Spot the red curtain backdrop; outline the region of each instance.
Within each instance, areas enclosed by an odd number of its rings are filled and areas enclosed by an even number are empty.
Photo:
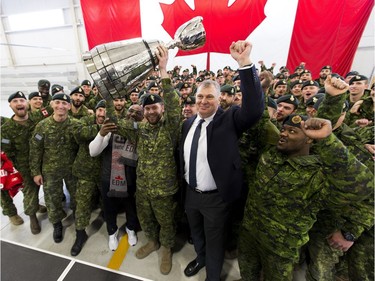
[[[321,67],[325,65],[331,65],[334,72],[344,75],[349,71],[362,34],[374,5],[374,0],[299,0],[288,56],[286,63],[291,72],[302,62],[306,62],[306,68],[310,70],[317,77]],[[207,34],[207,42],[204,48],[197,49],[194,53],[207,53],[211,52],[228,53],[228,42],[246,38],[261,22],[265,18],[264,9],[267,0],[236,0],[231,6],[227,7],[228,0],[195,0],[195,10],[190,9],[184,0],[176,0],[171,4],[159,4],[164,15],[163,27],[172,38],[178,26],[195,16],[204,16],[204,23]],[[139,0],[80,0],[90,49],[99,44],[138,37],[142,37],[140,4]],[[263,48],[278,48],[270,43]]]
[[[331,65],[334,72],[344,75],[349,72],[362,34],[374,5],[374,0],[325,0],[321,1],[309,0],[300,0],[298,4],[295,22],[288,57],[287,66],[291,72],[302,62],[306,62],[306,67],[316,76],[318,75],[321,67],[325,65]]]

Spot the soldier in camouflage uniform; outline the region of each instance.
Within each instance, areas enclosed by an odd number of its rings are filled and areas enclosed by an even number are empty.
[[[118,119],[124,119],[126,116],[126,106],[125,108],[126,102],[126,98],[124,97],[115,97],[113,101],[114,105],[115,113]]]
[[[50,89],[50,85],[51,85],[49,81],[44,79],[42,79],[38,81],[38,90],[41,94],[43,99],[43,107],[46,108],[49,104],[51,100],[52,97],[51,96],[49,93]]]
[[[90,110],[84,105],[85,97],[83,90],[81,87],[76,87],[71,91],[70,96],[71,101],[72,105],[70,111],[69,110],[69,115],[77,119],[81,119],[83,117],[91,115],[92,111]]]
[[[78,125],[79,121],[73,118],[69,117],[68,112],[71,106],[69,96],[63,93],[59,93],[52,97],[51,105],[54,111],[53,115],[39,122],[35,128],[30,141],[30,164],[31,174],[34,178],[34,182],[38,185],[43,185],[45,200],[48,212],[48,218],[54,227],[53,238],[56,243],[61,242],[63,238],[62,233],[63,228],[62,224],[62,220],[66,215],[61,202],[63,195],[63,179],[70,194],[70,207],[74,213],[75,207],[76,179],[72,174],[72,166],[78,150],[78,146],[73,135],[74,127]]]
[[[168,58],[168,49],[159,45],[157,53],[162,80],[162,85],[164,92],[164,101],[158,94],[146,94],[143,100],[144,114],[147,122],[139,123],[134,123],[127,120],[120,120],[118,126],[118,133],[131,140],[136,141],[138,154],[136,204],[141,225],[149,242],[137,250],[136,257],[142,259],[159,248],[159,240],[162,247],[160,270],[162,274],[168,274],[172,266],[172,254],[171,249],[175,243],[175,230],[174,214],[176,206],[174,195],[177,191],[177,170],[174,155],[178,140],[181,117],[178,94],[174,90],[166,70],[166,66]]]
[[[76,229],[76,239],[74,244],[71,249],[71,255],[76,256],[80,253],[88,237],[84,229],[89,225],[91,213],[95,204],[95,199],[100,189],[100,169],[101,161],[100,157],[91,157],[89,151],[89,144],[96,136],[100,129],[100,125],[104,123],[105,117],[105,104],[104,100],[97,104],[95,111],[95,115],[89,115],[80,119],[80,124],[74,131],[74,136],[79,146],[78,152],[73,164],[72,171],[73,175],[77,178],[76,201],[75,223]]]
[[[38,234],[41,230],[36,214],[39,209],[43,212],[46,212],[46,208],[39,205],[39,187],[34,182],[31,176],[29,164],[29,142],[33,130],[36,124],[43,118],[40,114],[29,112],[26,98],[24,94],[19,91],[9,96],[8,101],[10,106],[14,113],[14,114],[1,128],[2,132],[1,149],[5,152],[16,168],[21,174],[23,178],[24,186],[22,190],[24,195],[24,213],[30,217],[30,229],[33,234]],[[13,203],[13,201],[8,192],[4,191],[1,191],[1,205],[3,209],[3,214],[9,216],[12,223],[17,225],[23,223],[22,218],[17,215],[17,210]]]
[[[310,80],[304,82],[301,89],[303,98],[303,102],[300,102],[298,107],[296,111],[297,114],[300,114],[305,115],[306,113],[306,101],[311,97],[317,94],[319,90],[319,85],[317,82]]]
[[[81,84],[81,87],[84,93],[85,99],[83,103],[88,109],[93,110],[94,110],[96,105],[101,99],[100,95],[95,95],[91,87],[92,85],[90,81],[88,80],[83,80]]]

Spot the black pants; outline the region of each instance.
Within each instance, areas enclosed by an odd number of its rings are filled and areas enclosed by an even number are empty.
[[[224,248],[226,224],[229,214],[229,203],[224,202],[219,193],[201,194],[187,188],[186,192],[185,207],[190,227],[195,250],[197,254],[197,262],[206,264],[207,281],[219,281],[224,259]]]

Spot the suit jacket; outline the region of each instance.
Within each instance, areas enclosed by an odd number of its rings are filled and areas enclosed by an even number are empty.
[[[235,200],[240,196],[242,185],[242,173],[241,162],[238,145],[238,140],[242,133],[253,125],[261,118],[264,108],[264,96],[262,92],[260,82],[254,66],[239,70],[241,82],[241,90],[243,95],[241,107],[233,106],[226,111],[219,108],[214,116],[213,120],[207,127],[207,155],[210,168],[218,190],[224,201],[231,202]],[[189,130],[196,117],[196,115],[183,122],[179,153],[180,155],[180,163],[181,175],[184,176],[184,163],[183,148],[186,137]],[[186,183],[183,178],[183,183]]]

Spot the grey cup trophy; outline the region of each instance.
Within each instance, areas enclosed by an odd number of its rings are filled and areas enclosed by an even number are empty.
[[[124,97],[130,89],[134,88],[139,83],[146,78],[159,63],[155,54],[156,48],[161,42],[157,40],[144,40],[140,38],[134,39],[118,41],[99,45],[87,52],[83,54],[83,59],[88,71],[98,88],[99,92],[104,99],[109,101],[116,97]],[[190,20],[178,28],[174,36],[174,40],[165,45],[169,50],[177,47],[181,50],[193,50],[204,45],[206,40],[206,33],[202,23],[203,18],[199,16]]]

